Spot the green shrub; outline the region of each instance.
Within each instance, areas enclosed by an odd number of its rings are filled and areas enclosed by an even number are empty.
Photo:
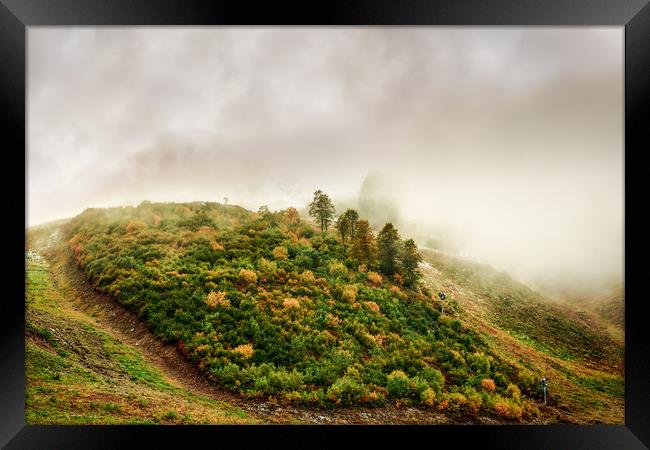
[[[388,377],[386,388],[391,397],[399,399],[402,398],[408,398],[410,391],[409,379],[405,373],[399,370],[395,370]]]
[[[441,392],[444,385],[444,377],[438,369],[427,367],[420,372],[419,376],[426,381],[431,388],[437,393]]]
[[[346,277],[348,274],[348,270],[346,266],[342,263],[337,261],[333,261],[329,264],[328,269],[328,271],[330,275],[338,277]]]
[[[327,398],[336,404],[351,405],[357,403],[366,393],[366,388],[360,382],[347,375],[336,380],[327,390]]]

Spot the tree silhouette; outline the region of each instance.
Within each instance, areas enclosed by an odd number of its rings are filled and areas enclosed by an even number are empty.
[[[402,248],[400,261],[401,265],[401,275],[403,276],[405,283],[408,287],[414,287],[421,276],[418,270],[418,264],[423,260],[417,249],[417,247],[413,239],[406,240]]]
[[[369,267],[374,264],[376,255],[376,244],[372,230],[368,221],[363,219],[356,222],[356,231],[352,241],[351,256],[359,262]]]
[[[379,263],[379,268],[381,272],[388,276],[394,275],[397,271],[400,246],[400,238],[397,229],[390,223],[386,223],[378,235],[377,240]]]
[[[329,196],[318,189],[314,194],[314,198],[309,206],[309,213],[320,225],[322,232],[326,231],[329,225],[334,218],[335,208]]]

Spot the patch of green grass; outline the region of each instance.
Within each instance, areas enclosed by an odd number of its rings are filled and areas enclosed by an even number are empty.
[[[35,334],[40,337],[54,347],[57,347],[58,343],[53,333],[47,328],[43,326],[40,326],[28,321],[26,324],[26,332]]]
[[[113,413],[119,412],[123,409],[120,405],[113,402],[108,402],[101,405],[101,408],[105,410],[106,411]]]
[[[169,411],[164,414],[163,414],[162,418],[163,420],[176,421],[178,418],[178,416],[176,412],[172,411]]]
[[[58,355],[49,352],[29,343],[25,352],[26,370],[28,379],[39,380],[52,380],[56,374],[60,374],[60,372],[71,366],[65,359]]]
[[[577,382],[581,385],[589,389],[601,392],[615,397],[624,398],[625,393],[624,380],[620,377],[604,377],[600,378],[594,377],[579,377]]]
[[[138,383],[147,385],[163,391],[173,391],[174,387],[170,385],[164,380],[159,371],[147,363],[142,358],[136,351],[115,342],[111,339],[105,337],[103,340],[103,348],[119,365],[120,370],[124,372],[131,381]]]
[[[562,347],[558,348],[554,348],[547,345],[544,342],[530,337],[525,334],[516,333],[516,332],[509,333],[514,337],[521,342],[526,344],[536,350],[545,354],[558,357],[559,358],[566,361],[571,361],[577,359],[574,355],[565,348]]]

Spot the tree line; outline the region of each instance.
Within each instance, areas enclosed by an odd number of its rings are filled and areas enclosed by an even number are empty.
[[[348,209],[335,220],[335,207],[329,196],[320,190],[316,190],[312,201],[309,206],[309,214],[319,225],[322,232],[326,233],[331,223],[335,227],[342,244],[346,247],[349,257],[355,260],[369,270],[377,270],[388,277],[408,287],[414,288],[421,276],[418,270],[418,265],[422,260],[421,256],[413,239],[402,240],[397,229],[390,223],[386,223],[376,236],[368,220],[361,218],[356,210]]]

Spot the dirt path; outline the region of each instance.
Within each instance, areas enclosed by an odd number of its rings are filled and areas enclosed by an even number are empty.
[[[169,382],[196,394],[203,395],[216,400],[224,401],[245,411],[253,417],[267,423],[349,424],[495,424],[499,422],[486,417],[459,422],[453,422],[446,416],[435,411],[411,407],[396,407],[392,405],[376,408],[361,407],[328,409],[286,404],[277,404],[262,400],[248,399],[212,384],[171,345],[166,345],[157,340],[137,316],[106,296],[95,291],[74,263],[71,250],[61,239],[62,233],[57,226],[46,237],[42,236],[32,241],[30,250],[44,256],[50,264],[50,270],[55,287],[62,292],[68,307],[89,317],[97,326],[117,339],[137,350],[145,360],[159,369]]]

